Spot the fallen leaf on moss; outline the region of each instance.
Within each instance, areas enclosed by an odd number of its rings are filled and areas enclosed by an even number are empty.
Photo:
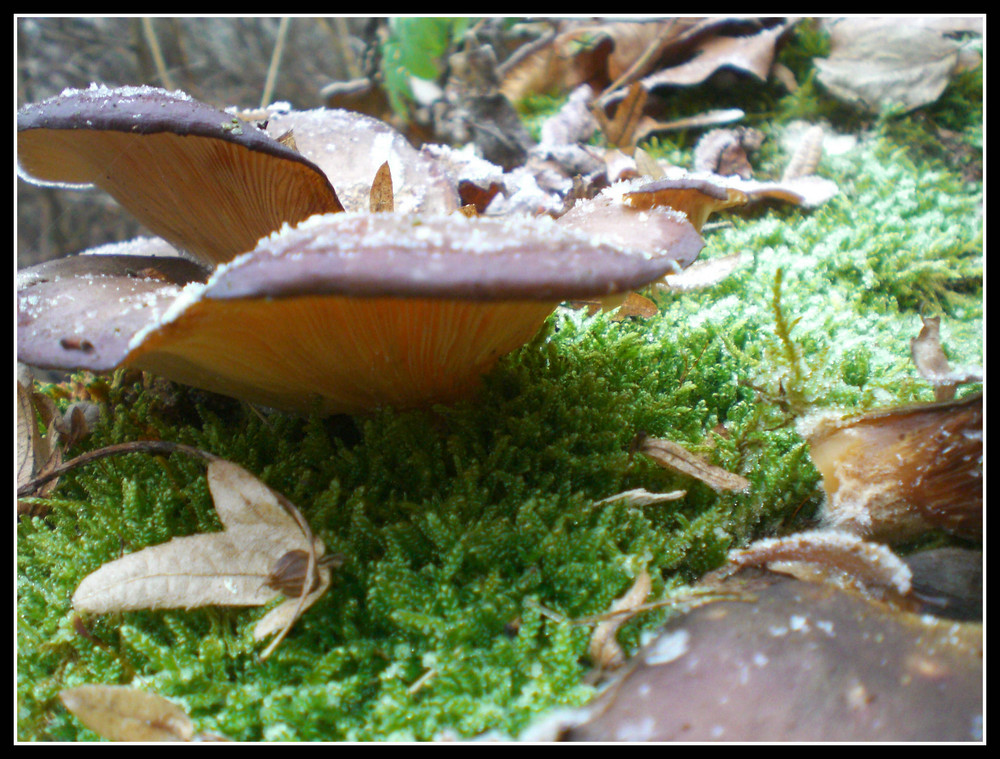
[[[85,436],[89,430],[82,404],[74,403],[61,415],[53,400],[44,394],[35,392],[31,388],[32,379],[26,377],[27,384],[17,379],[16,414],[17,460],[16,465],[16,480],[19,487],[54,470],[62,463],[64,450]],[[34,495],[44,497],[58,485],[58,477],[45,483]],[[18,513],[37,513],[33,507],[19,502]],[[44,425],[46,430],[43,435],[39,425]]]
[[[184,710],[164,697],[125,686],[99,685],[85,685],[61,691],[59,696],[64,705],[87,727],[101,736],[113,741],[137,742],[146,741],[191,741],[194,735],[192,721]]]
[[[875,111],[885,106],[894,105],[909,111],[937,100],[963,62],[961,44],[947,37],[950,32],[977,33],[975,19],[928,19],[917,16],[908,18],[890,17],[871,18],[861,17],[830,19],[824,25],[830,36],[831,53],[828,57],[815,59],[818,81],[838,99]]]
[[[77,610],[91,613],[164,608],[191,608],[210,605],[261,606],[277,597],[282,583],[275,582],[275,573],[290,552],[300,551],[309,555],[303,578],[313,575],[316,589],[290,598],[259,621],[253,634],[257,641],[275,633],[279,634],[261,656],[266,658],[291,627],[295,620],[325,592],[331,580],[329,560],[320,559],[326,549],[292,504],[236,464],[218,459],[208,465],[208,483],[219,517],[225,528],[222,532],[179,537],[108,563],[82,580],[71,601]]]
[[[687,62],[661,70],[641,80],[643,85],[649,89],[664,85],[690,85],[699,84],[723,67],[733,68],[750,74],[763,81],[767,79],[772,65],[777,41],[795,22],[762,29],[756,34],[740,36],[708,36],[696,46],[694,56]]]
[[[708,132],[699,139],[694,149],[693,166],[695,172],[709,172],[723,176],[738,176],[744,179],[750,179],[753,172],[747,155],[759,149],[764,139],[764,134],[756,129],[745,127],[714,129]]]
[[[593,112],[608,143],[628,151],[634,147],[634,137],[638,124],[642,117],[648,94],[641,84],[637,82],[632,84],[625,98],[616,106],[614,117],[609,119],[599,105],[594,105]]]
[[[748,492],[750,487],[749,481],[740,476],[710,464],[700,457],[672,441],[640,435],[634,446],[637,451],[649,457],[658,465],[695,478],[717,491],[725,491]]]

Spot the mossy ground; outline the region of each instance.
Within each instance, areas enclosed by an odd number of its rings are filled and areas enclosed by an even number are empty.
[[[940,123],[982,148],[981,73],[963,74],[936,105],[912,115],[862,119],[827,100],[812,82],[805,51],[822,43],[806,28],[783,56],[805,85],[795,96],[761,85],[755,103],[740,104],[771,137],[758,165],[760,176],[776,176],[784,162],[778,138],[788,118],[825,118],[859,139],[851,151],[824,159],[818,172],[839,183],[841,194],[813,211],[772,204],[723,217],[728,224],[707,232],[706,258],[743,250],[752,260],[729,279],[706,291],[662,297],[659,316],[613,322],[610,315],[560,309],[533,343],[502,360],[474,399],[452,407],[345,420],[260,415],[238,403],[122,374],[112,383],[99,428],[74,452],[152,436],[200,446],[246,467],[295,502],[329,548],[348,558],[330,591],[302,618],[268,662],[261,662],[250,634],[261,610],[219,608],[113,614],[87,620],[91,639],[75,626],[69,598],[81,579],[105,561],[178,535],[219,528],[199,460],[138,454],[106,459],[63,477],[44,518],[22,519],[18,527],[18,737],[23,740],[75,740],[95,737],[59,704],[58,691],[84,683],[130,683],[172,699],[187,708],[198,728],[239,740],[426,740],[446,733],[466,737],[491,729],[514,735],[548,708],[584,703],[595,691],[586,683],[589,628],[573,620],[605,610],[645,566],[654,578],[654,599],[719,565],[730,547],[808,524],[822,500],[819,478],[793,425],[798,415],[821,408],[859,410],[934,397],[909,360],[909,341],[920,329],[920,314],[943,316],[943,345],[953,363],[979,364],[982,357],[982,191],[935,136]],[[720,494],[628,452],[638,431],[676,441],[752,481],[749,495]],[[688,489],[684,500],[644,507],[596,501],[637,486],[653,491]],[[630,649],[669,612],[647,612],[623,627],[618,639]],[[690,145],[681,138],[652,146],[670,155],[689,156]]]

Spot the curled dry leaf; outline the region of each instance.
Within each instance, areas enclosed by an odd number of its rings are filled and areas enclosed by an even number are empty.
[[[695,147],[693,161],[693,167],[695,172],[709,172],[723,176],[737,175],[744,179],[750,179],[753,170],[747,155],[759,149],[764,139],[764,134],[756,129],[745,127],[736,127],[725,129],[715,129],[708,132],[699,140]]]
[[[698,479],[716,491],[748,492],[750,487],[749,481],[740,476],[710,464],[700,457],[672,441],[650,437],[640,433],[632,447],[639,452],[649,457],[660,466]]]
[[[592,661],[603,669],[614,669],[625,663],[625,655],[615,638],[617,630],[628,618],[628,612],[641,606],[650,593],[652,585],[649,573],[643,568],[628,591],[613,602],[607,613],[609,615],[595,627],[591,637],[589,650]]]
[[[830,37],[831,52],[828,57],[815,59],[819,82],[839,99],[875,111],[889,105],[896,105],[908,111],[937,100],[962,64],[961,44],[945,35],[956,31],[982,33],[974,24],[977,19],[929,19],[923,16],[908,17],[857,17],[830,19],[823,24]]]
[[[274,583],[275,568],[288,553],[299,551],[308,556],[303,577],[314,576],[315,589],[303,595],[301,590],[258,622],[253,636],[258,640],[278,632],[278,636],[261,656],[266,658],[298,617],[326,591],[331,579],[329,564],[321,559],[326,547],[312,533],[294,506],[239,466],[225,460],[214,460],[208,466],[208,482],[217,512],[225,528],[222,532],[180,537],[109,562],[82,580],[71,601],[77,610],[91,613],[164,608],[191,608],[210,605],[257,606],[268,603],[280,594]]]
[[[86,435],[88,431],[88,425],[83,407],[80,403],[73,403],[63,415],[59,413],[53,400],[47,396],[31,389],[32,379],[26,375],[26,384],[19,378],[17,382],[16,412],[17,420],[17,447],[16,480],[19,487],[58,468],[62,462],[64,450]],[[43,485],[33,494],[43,497],[54,489],[58,482],[57,476]],[[38,513],[30,506],[24,506],[24,513]],[[45,434],[41,433],[40,424],[47,427]],[[18,512],[22,514],[22,505],[19,501]]]
[[[64,705],[87,727],[101,736],[113,741],[140,742],[159,741],[191,741],[194,735],[192,722],[184,710],[164,697],[125,686],[97,685],[85,685],[61,691],[59,696]]]

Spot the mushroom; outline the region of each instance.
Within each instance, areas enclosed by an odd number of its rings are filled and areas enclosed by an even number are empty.
[[[528,341],[560,301],[608,296],[638,288],[694,261],[704,242],[691,224],[677,214],[656,214],[655,226],[641,220],[649,215],[627,210],[648,233],[627,243],[596,239],[571,223],[560,224],[547,217],[473,218],[439,212],[370,214],[329,207],[304,220],[298,211],[275,223],[273,215],[288,204],[276,202],[251,241],[229,242],[232,221],[215,223],[205,198],[224,198],[229,220],[253,217],[259,204],[236,208],[246,199],[295,197],[295,188],[332,204],[337,195],[317,164],[248,124],[219,127],[220,113],[175,94],[149,88],[118,90],[96,89],[65,93],[19,114],[19,161],[23,176],[36,175],[46,181],[67,181],[43,155],[46,136],[58,143],[65,164],[76,183],[89,180],[116,191],[126,208],[141,206],[147,225],[214,268],[212,272],[166,259],[118,255],[114,250],[47,263],[19,273],[18,352],[20,361],[40,367],[105,371],[127,364],[177,381],[273,407],[303,411],[318,408],[324,413],[359,413],[385,405],[412,407],[456,400],[470,393],[498,358]],[[294,123],[306,139],[296,144],[323,152],[322,165],[332,167],[338,138],[343,150],[389,150],[375,162],[411,160],[385,124],[360,144],[355,119],[347,132],[322,128],[322,110]],[[180,214],[174,204],[148,202],[150,197],[186,197]],[[449,209],[448,191],[435,189],[437,200],[419,200]],[[116,131],[131,118],[151,134]],[[153,102],[170,115],[151,127]],[[66,126],[66,101],[77,106],[73,129]],[[211,171],[221,154],[230,171]],[[419,166],[411,175],[442,176]],[[182,115],[191,113],[194,126],[181,123]],[[346,120],[339,112],[330,121]]]
[[[182,93],[147,87],[110,88],[94,85],[85,90],[68,89],[56,97],[20,109],[17,119],[17,157],[20,176],[35,183],[74,187],[95,185],[105,190],[149,229],[206,265],[214,265],[253,248],[259,238],[287,223],[296,223],[314,214],[344,210],[331,184],[319,167],[251,123],[197,101]]]
[[[635,209],[646,210],[657,207],[673,208],[685,214],[699,232],[711,213],[727,208],[747,204],[747,195],[719,178],[689,175],[680,177],[667,177],[650,182],[640,183],[633,182],[630,189],[624,192],[623,198],[625,205]]]
[[[720,598],[674,619],[630,661],[626,672],[587,707],[560,717],[567,729],[559,738],[575,741],[982,741],[983,691],[983,627],[978,624],[966,624],[898,610],[828,584],[808,582],[747,570],[719,587]]]
[[[863,537],[893,543],[904,542],[931,530],[942,530],[970,540],[982,540],[983,521],[983,395],[976,392],[960,400],[912,405],[845,417],[835,413],[824,413],[801,420],[798,430],[809,441],[811,458],[822,476],[827,497],[822,519],[825,526],[846,530]]]

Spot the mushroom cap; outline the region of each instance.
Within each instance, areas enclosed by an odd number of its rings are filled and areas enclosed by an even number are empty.
[[[195,278],[182,290],[164,281],[152,294],[124,271],[135,266],[130,258],[87,256],[53,262],[20,273],[18,339],[20,360],[37,366],[78,367],[81,351],[65,347],[66,330],[93,347],[86,367],[100,370],[124,364],[152,371],[177,381],[274,407],[305,411],[318,407],[325,413],[356,413],[387,405],[406,408],[451,401],[468,394],[499,357],[528,341],[560,301],[625,292],[657,279],[697,254],[703,243],[688,222],[678,219],[676,240],[658,254],[601,243],[545,218],[500,219],[418,215],[341,213],[318,216],[264,238],[256,249],[222,266],[203,284]],[[119,271],[115,284],[62,270],[67,263],[107,257],[102,265]],[[122,285],[124,300],[80,294]],[[69,320],[88,316],[91,320],[78,331]],[[137,297],[152,299],[147,307],[135,308]],[[95,313],[101,308],[111,309],[109,317]]]
[[[858,415],[823,414],[801,420],[798,430],[809,441],[811,460],[822,475],[827,498],[823,514],[824,524],[872,539],[899,543],[933,530],[941,530],[972,540],[983,540],[983,393],[974,393],[962,399],[878,410]]]
[[[94,85],[85,90],[69,89],[57,96],[25,107],[18,112],[17,151],[20,176],[29,181],[75,187],[97,185],[109,193],[149,229],[208,265],[225,261],[254,247],[257,240],[286,223],[296,223],[312,215],[343,210],[336,193],[324,173],[313,163],[250,123],[197,101],[182,93],[147,87],[110,88]]]
[[[267,132],[274,137],[291,132],[299,153],[313,162],[335,182],[339,199],[347,211],[366,211],[369,207],[369,194],[373,179],[382,163],[388,162],[393,182],[394,210],[403,213],[447,213],[457,209],[460,204],[455,182],[450,179],[442,162],[432,155],[416,149],[401,133],[386,123],[367,115],[351,111],[323,108],[272,114],[268,119]]]
[[[983,679],[983,627],[894,610],[825,584],[769,576],[759,579],[735,577],[720,588],[743,598],[705,604],[667,624],[662,633],[634,657],[627,672],[581,713],[582,719],[563,738],[568,741],[969,741],[982,739]]]
[[[634,209],[645,210],[657,207],[668,207],[684,213],[699,232],[711,213],[727,208],[746,204],[749,200],[745,193],[720,178],[718,180],[691,175],[677,178],[668,177],[640,184],[633,183],[630,189],[623,194],[624,204]]]

